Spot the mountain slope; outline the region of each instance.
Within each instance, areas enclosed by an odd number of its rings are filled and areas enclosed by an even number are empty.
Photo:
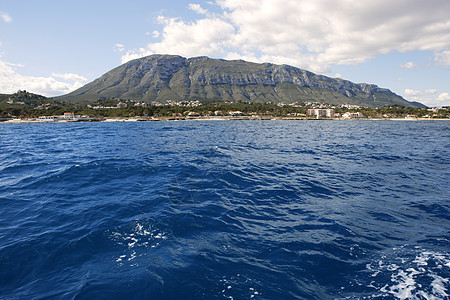
[[[99,78],[75,91],[56,99],[84,103],[95,101],[101,98],[116,98],[150,102],[154,101],[161,102],[172,100],[228,101],[233,102],[237,101],[287,103],[302,101],[320,102],[334,104],[351,104],[372,107],[379,107],[388,105],[421,106],[421,104],[409,102],[387,89],[383,89],[373,84],[356,84],[346,80],[330,78],[287,65],[259,64],[242,61],[229,61],[204,57],[199,57],[187,59],[180,56],[164,55],[153,55],[128,62],[108,72]]]

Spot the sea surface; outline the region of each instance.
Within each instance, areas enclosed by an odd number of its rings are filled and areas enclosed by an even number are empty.
[[[0,299],[450,299],[450,121],[181,121],[176,122],[61,123],[51,124],[0,124]]]

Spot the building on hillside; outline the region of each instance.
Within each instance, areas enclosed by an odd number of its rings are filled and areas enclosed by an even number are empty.
[[[125,103],[120,102],[117,104],[117,108],[126,108],[127,106],[127,104]]]

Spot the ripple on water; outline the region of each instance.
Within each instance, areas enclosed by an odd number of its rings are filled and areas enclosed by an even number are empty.
[[[449,207],[447,203],[450,153],[447,122],[242,122],[231,122],[140,122],[113,124],[35,124],[28,126],[0,124],[0,216],[0,298],[11,299],[47,298],[108,299],[259,299],[408,298],[449,299]]]

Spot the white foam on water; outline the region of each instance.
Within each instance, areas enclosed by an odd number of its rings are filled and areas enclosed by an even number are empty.
[[[139,262],[133,262],[139,257],[147,255],[148,250],[157,248],[163,240],[168,239],[168,233],[162,231],[157,227],[150,224],[142,224],[136,221],[135,225],[129,230],[119,230],[112,232],[110,236],[116,245],[123,247],[122,251],[119,256],[115,256],[115,262],[122,266],[126,261],[131,266],[137,266]]]
[[[366,269],[370,272],[370,283],[366,286],[374,289],[382,293],[372,295],[371,298],[380,297],[393,297],[397,299],[449,299],[449,293],[450,255],[447,253],[440,253],[431,251],[427,251],[418,246],[413,248],[406,246],[395,248],[388,254],[384,254],[380,259],[366,265]]]
[[[399,299],[411,299],[413,295],[412,291],[413,292],[416,288],[416,282],[414,279],[415,274],[416,275],[420,273],[414,269],[410,268],[405,271],[401,270],[400,269],[399,273],[393,274],[391,281],[398,284],[388,287],[389,289],[387,292],[393,295]]]
[[[444,285],[448,285],[449,281],[449,279],[447,278],[443,278],[435,275],[431,275],[434,279],[431,285],[433,289],[433,294],[438,295],[444,297],[448,297],[447,290]]]
[[[257,298],[261,296],[261,292],[257,290],[252,279],[246,277],[241,275],[240,273],[235,276],[228,277],[224,275],[221,280],[219,280],[220,285],[222,286],[220,294],[223,298],[229,299],[233,299],[235,297],[238,299],[253,299]],[[234,291],[233,286],[235,286],[238,291]]]

